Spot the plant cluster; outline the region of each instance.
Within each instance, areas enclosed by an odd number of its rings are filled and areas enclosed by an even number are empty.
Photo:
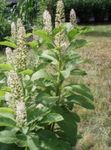
[[[56,19],[57,23],[56,27],[52,31],[51,22],[51,17],[49,12],[45,10],[43,17],[44,23],[44,27],[42,30],[34,29],[32,33],[25,34],[25,29],[20,19],[18,19],[17,24],[12,23],[12,37],[8,41],[0,42],[1,45],[9,46],[6,48],[7,64],[0,64],[0,72],[2,79],[0,83],[1,87],[0,94],[2,101],[4,100],[2,107],[0,107],[0,124],[1,128],[0,135],[0,142],[7,144],[16,144],[20,149],[31,150],[73,150],[76,144],[79,137],[78,128],[78,123],[80,122],[80,118],[74,110],[76,105],[89,109],[94,109],[93,101],[93,97],[89,88],[85,85],[81,83],[74,83],[70,80],[72,76],[82,76],[86,75],[84,70],[79,69],[78,65],[83,62],[80,57],[76,51],[77,48],[84,46],[87,42],[82,39],[76,39],[79,35],[88,31],[88,28],[81,28],[72,25],[70,29],[67,29],[63,18],[64,16],[64,6],[62,0],[58,0],[57,10]],[[32,68],[28,65],[27,61],[31,60],[28,52],[34,50],[36,57],[32,59],[36,59],[36,66],[34,63]],[[8,145],[8,149],[13,149],[13,145]],[[61,9],[58,11],[59,7]]]

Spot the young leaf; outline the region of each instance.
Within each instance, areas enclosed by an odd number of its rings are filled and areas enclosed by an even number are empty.
[[[27,45],[31,47],[33,49],[34,49],[38,48],[38,44],[36,40],[35,42],[34,39],[32,42],[28,42]]]
[[[20,72],[20,74],[25,75],[32,75],[33,74],[33,70],[29,69],[25,70],[24,70]]]
[[[12,68],[13,67],[9,64],[0,64],[0,71],[10,71]]]
[[[15,43],[7,41],[2,41],[4,42],[0,42],[0,45],[7,46],[7,47],[16,48],[17,47]]]

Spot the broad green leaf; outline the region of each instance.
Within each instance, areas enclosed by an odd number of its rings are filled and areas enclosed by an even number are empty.
[[[71,65],[65,70],[61,71],[62,76],[66,79],[67,78],[71,75],[71,72],[73,68]]]
[[[62,140],[56,137],[56,136],[53,132],[46,130],[44,130],[38,133],[40,141],[40,145],[42,147],[38,150],[73,150],[69,143]]]
[[[49,113],[42,121],[42,123],[46,123],[50,124],[62,121],[63,119],[63,118],[60,114],[54,113]]]
[[[12,68],[13,67],[9,64],[0,64],[0,71],[10,71]]]
[[[52,62],[53,64],[57,64],[58,63],[56,58],[55,58],[54,54],[48,51],[44,51],[41,56],[43,58],[47,60],[53,61]]]
[[[20,146],[18,147],[27,147],[27,136],[25,134],[21,133],[17,134],[16,135],[17,140],[16,144]]]
[[[16,143],[17,140],[16,135],[16,131],[12,130],[3,130],[5,131],[1,131],[0,134],[0,142],[3,143],[7,144]]]
[[[13,120],[9,118],[5,117],[4,118],[1,114],[0,116],[0,126],[9,127],[14,128],[12,127],[16,127],[16,122]]]
[[[74,145],[76,144],[77,140],[77,123],[76,125],[77,119],[75,119],[75,114],[69,111],[64,107],[55,107],[52,109],[56,111],[54,112],[61,114],[63,116],[64,120],[60,122],[58,122],[58,124],[63,132],[64,137],[63,135],[62,139],[63,138],[71,143],[71,145],[75,146]]]
[[[37,108],[34,109],[34,108],[30,108],[30,109],[28,109],[27,113],[28,115],[27,115],[27,120],[28,120],[28,122],[29,124],[36,121],[40,122],[46,115],[49,114],[50,111],[48,110],[48,108],[44,107],[41,108],[40,106],[43,106],[40,104],[37,105]],[[39,108],[40,107],[40,108]]]
[[[40,69],[40,70],[36,72],[32,75],[31,80],[32,81],[38,80],[42,78],[45,78],[47,74],[45,70],[44,69]]]
[[[0,116],[12,119],[13,120],[14,120],[15,112],[10,108],[4,107],[0,107]]]
[[[94,99],[92,94],[89,88],[87,87],[83,84],[70,84],[70,85],[65,87],[65,89],[72,93],[78,94],[83,96],[87,98],[92,101]]]
[[[70,49],[74,49],[72,50],[80,48],[86,45],[87,43],[87,41],[83,39],[76,39],[78,40],[73,40],[70,45],[69,44],[68,50]]]
[[[85,34],[93,31],[93,28],[86,26],[81,28],[80,29],[80,34]]]
[[[33,74],[33,70],[29,69],[25,70],[24,70],[20,72],[20,74],[27,75],[32,75]]]
[[[39,140],[37,136],[35,137],[36,136],[30,137],[32,136],[27,136],[27,144],[30,150],[40,150],[39,144]]]
[[[7,46],[7,47],[16,48],[17,47],[15,43],[7,41],[2,41],[4,42],[0,42],[0,45]]]
[[[94,109],[94,105],[92,101],[86,97],[85,97],[81,95],[76,94],[72,94],[72,95],[67,97],[67,102],[70,103],[74,103],[79,105],[85,108],[90,109]]]
[[[67,35],[70,42],[71,41],[76,37],[76,36],[80,34],[80,32],[78,28],[73,28],[73,29],[69,31]]]
[[[44,92],[40,93],[39,94],[37,97],[37,102],[39,102],[46,106],[51,107],[55,105],[58,99],[58,97],[56,96],[52,96],[46,93],[42,93]]]

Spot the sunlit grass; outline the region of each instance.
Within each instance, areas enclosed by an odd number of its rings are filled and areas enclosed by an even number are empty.
[[[96,26],[91,26],[94,30],[93,32],[89,33],[84,36],[83,37],[89,41],[89,45],[86,47],[81,49],[80,52],[81,56],[85,59],[87,59],[89,63],[81,66],[87,71],[88,75],[82,80],[89,85],[93,93],[95,100],[95,111],[88,112],[84,110],[79,110],[82,117],[82,120],[80,128],[82,130],[80,131],[84,133],[83,139],[80,141],[81,145],[80,143],[81,150],[92,150],[110,150],[111,148],[111,141],[110,137],[111,133],[111,124],[110,126],[111,118],[111,68],[111,25],[101,25]],[[92,139],[92,143],[89,139],[90,136]]]

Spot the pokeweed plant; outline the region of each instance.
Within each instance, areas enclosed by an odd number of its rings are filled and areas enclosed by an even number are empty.
[[[90,90],[86,85],[74,82],[74,84],[70,79],[75,76],[81,76],[86,75],[85,71],[78,68],[79,64],[83,62],[80,57],[76,51],[77,48],[84,46],[87,42],[82,39],[77,39],[78,36],[88,31],[88,28],[72,27],[69,30],[62,19],[60,22],[58,18],[57,26],[52,30],[51,25],[51,17],[49,12],[45,11],[44,14],[45,17],[44,22],[44,29],[42,30],[34,29],[33,33],[29,34],[25,34],[25,30],[20,20],[18,22],[17,29],[13,23],[13,25],[12,38],[8,41],[0,42],[1,45],[5,45],[14,49],[6,48],[7,64],[0,64],[0,73],[2,78],[0,94],[1,98],[6,101],[0,109],[0,126],[2,127],[0,131],[0,142],[6,144],[12,144],[8,145],[8,149],[12,149],[16,144],[19,149],[30,150],[73,150],[76,145],[78,138],[78,123],[80,122],[80,118],[74,109],[77,104],[87,109],[94,109],[93,101],[93,97]],[[28,51],[33,49],[36,56],[37,61],[33,68],[28,68],[27,61],[30,57]],[[34,35],[34,39],[28,42],[27,37],[31,36]],[[58,3],[63,4],[61,0]]]

